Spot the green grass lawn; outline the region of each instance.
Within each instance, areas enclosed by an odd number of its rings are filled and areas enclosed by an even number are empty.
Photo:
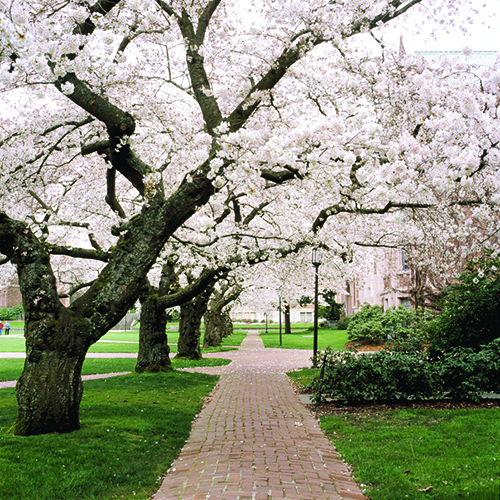
[[[138,353],[139,331],[134,331],[118,332],[112,331],[104,335],[98,342],[91,346],[88,352],[95,353]],[[18,334],[15,336],[0,336],[0,352],[25,352],[25,339]],[[239,346],[245,337],[246,333],[236,333],[222,340],[222,346]],[[167,331],[168,341],[172,344],[177,344],[179,336],[178,331]],[[171,352],[175,354],[177,351],[177,345],[170,345]],[[217,352],[217,348],[213,349],[202,350],[202,352]],[[203,331],[202,336],[201,343],[203,340]]]
[[[136,362],[136,358],[87,358],[84,362],[82,369],[82,375],[110,373],[132,372],[135,368]],[[25,360],[18,358],[2,358],[0,361],[0,381],[8,381],[17,380],[22,372]],[[213,366],[223,366],[229,364],[230,360],[219,358],[207,358],[199,360],[179,360],[175,358],[171,360],[174,369],[185,368]]]
[[[498,500],[500,496],[500,409],[423,410],[410,409],[406,410],[383,411],[372,413],[366,412],[336,416],[325,416],[321,418],[321,426],[348,464],[354,465],[355,480],[366,486],[368,498],[374,500],[418,500],[422,499],[447,500],[471,499],[480,500]],[[286,374],[295,382],[306,387],[319,370],[306,368]]]
[[[12,500],[66,500],[70,499],[89,500],[110,500],[116,498],[128,500],[147,500],[158,488],[162,477],[178,454],[189,434],[192,421],[202,407],[202,402],[214,386],[219,377],[178,371],[164,374],[127,375],[84,382],[84,393],[81,406],[81,431],[60,435],[55,433],[41,436],[19,437],[6,433],[18,414],[14,389],[0,389],[0,498]]]
[[[500,409],[486,409],[434,410],[414,409],[351,414],[339,416],[326,416],[321,418],[321,426],[330,438],[345,461],[353,466],[356,480],[366,487],[368,498],[375,500],[418,500],[423,499],[448,500],[470,499],[479,500],[498,500],[500,496]]]
[[[318,329],[318,349],[323,350],[329,346],[336,350],[342,350],[344,345],[348,340],[346,330],[339,330],[324,328]],[[308,330],[296,331],[292,331],[291,335],[282,333],[282,340],[283,348],[296,349],[313,349],[313,332]],[[275,348],[279,347],[279,334],[275,333],[260,334],[266,348]]]

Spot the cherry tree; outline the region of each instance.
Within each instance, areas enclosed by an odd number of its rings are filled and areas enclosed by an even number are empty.
[[[72,431],[79,428],[79,406],[82,394],[81,367],[88,348],[117,323],[147,288],[148,274],[171,238],[192,240],[202,245],[231,236],[222,255],[210,254],[213,261],[238,253],[241,266],[256,260],[263,249],[272,251],[287,245],[322,242],[332,253],[349,255],[357,242],[395,243],[422,235],[417,225],[405,228],[396,217],[403,210],[453,211],[453,207],[467,204],[487,220],[499,203],[498,174],[497,73],[492,70],[473,75],[463,67],[464,79],[451,66],[435,71],[419,58],[358,54],[349,40],[376,29],[425,3],[439,14],[454,13],[460,2],[409,0],[358,0],[342,4],[324,0],[290,2],[168,1],[100,0],[90,6],[72,2],[56,6],[40,1],[21,1],[1,6],[1,88],[16,116],[3,119],[1,132],[0,253],[16,267],[26,313],[27,359],[16,390],[20,410],[12,431],[21,435]],[[73,264],[59,267],[57,260],[91,259],[99,264],[71,306],[61,304],[55,269],[73,269]],[[188,301],[208,285],[200,279],[181,296]],[[214,225],[229,209],[234,215],[235,223]],[[259,214],[259,224],[246,224]]]

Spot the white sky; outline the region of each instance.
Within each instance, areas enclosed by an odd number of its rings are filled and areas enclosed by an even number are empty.
[[[388,29],[393,40],[399,44],[399,38],[403,35],[403,42],[407,53],[412,53],[418,51],[461,51],[466,46],[475,51],[500,51],[500,28],[498,24],[500,20],[500,0],[489,1],[481,0],[471,0],[472,8],[478,11],[477,13],[471,12],[469,7],[463,7],[463,18],[456,21],[456,26],[452,27],[439,26],[436,22],[424,21],[424,15],[418,14],[416,10],[409,11],[409,19],[405,21],[405,28],[394,26]],[[423,24],[420,35],[415,33],[415,26],[419,23]],[[459,26],[461,22],[467,29],[468,33],[464,34]],[[435,29],[435,36],[430,35]],[[470,21],[466,18],[470,17]]]

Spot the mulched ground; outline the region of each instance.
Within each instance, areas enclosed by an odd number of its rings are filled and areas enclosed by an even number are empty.
[[[370,403],[355,405],[345,405],[335,402],[306,405],[317,418],[328,415],[341,415],[353,413],[377,413],[382,411],[408,409],[431,409],[438,410],[471,409],[481,409],[500,408],[500,399],[486,399],[478,404],[467,401],[428,401],[401,403]]]

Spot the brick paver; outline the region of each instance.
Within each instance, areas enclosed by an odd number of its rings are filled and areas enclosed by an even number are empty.
[[[172,465],[159,490],[154,496],[154,500],[195,500],[213,498],[232,500],[259,500],[280,499],[321,500],[332,499],[361,500],[365,498],[333,446],[320,429],[317,421],[305,406],[301,404],[284,371],[307,365],[311,353],[296,350],[264,349],[260,336],[250,331],[237,353],[232,356],[233,362],[224,372],[209,402],[195,421],[191,434],[178,458]]]

